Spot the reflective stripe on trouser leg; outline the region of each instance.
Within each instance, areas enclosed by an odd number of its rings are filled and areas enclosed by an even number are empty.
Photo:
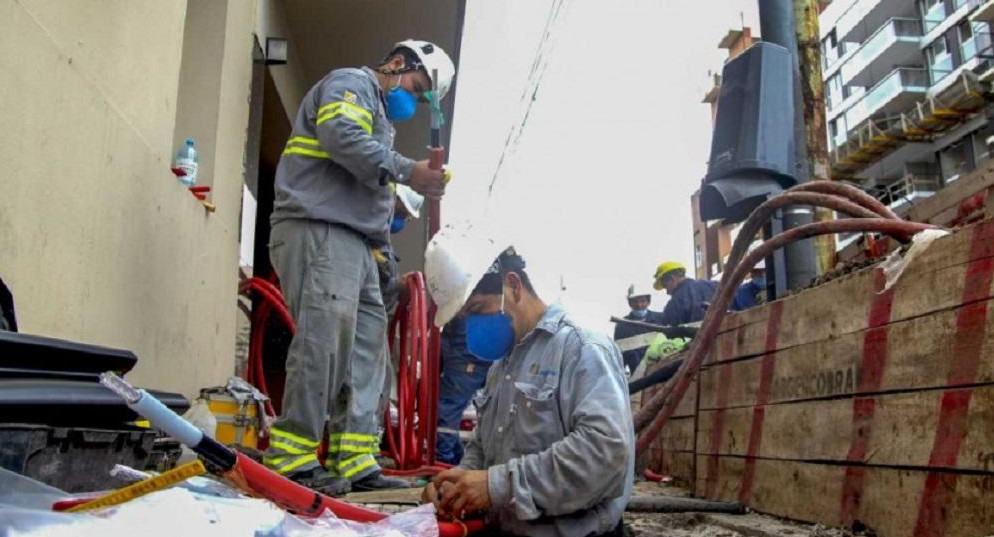
[[[343,459],[336,463],[335,473],[347,479],[353,480],[357,480],[375,470],[380,469],[373,455],[369,454],[361,454],[359,455],[353,455]]]
[[[320,465],[315,453],[300,455],[294,455],[276,456],[270,455],[270,451],[267,451],[263,459],[264,464],[272,470],[282,475],[288,475],[311,469],[316,468]]]
[[[347,263],[333,265],[332,258],[346,257],[350,249],[353,256],[361,256],[366,250],[365,243],[356,235],[343,239],[339,236],[348,232],[321,222],[301,220],[285,220],[274,225],[271,232],[270,253],[273,265],[281,279],[283,294],[297,327],[288,352],[282,413],[273,426],[272,443],[266,453],[267,465],[284,473],[304,471],[319,467],[316,458],[312,457],[325,429],[329,397],[338,398],[338,393],[328,393],[331,380],[342,367],[343,357],[350,354],[354,328],[354,312],[359,293],[358,274],[349,275]],[[359,262],[353,261],[352,265],[358,268]]]
[[[383,341],[386,336],[387,321],[380,291],[378,269],[370,251],[366,248],[362,261],[362,283],[357,306],[354,338],[350,358],[345,365],[338,397],[329,399],[330,438],[337,434],[350,441],[343,440],[342,445],[361,446],[371,449],[379,447],[379,428],[382,417],[377,411],[384,384],[386,354]],[[356,481],[380,469],[372,454],[368,454],[361,465],[348,465],[348,476],[342,465],[347,461],[355,462],[357,454],[352,451],[339,450],[336,454],[330,452],[326,463],[329,471]],[[354,441],[361,438],[361,442]]]

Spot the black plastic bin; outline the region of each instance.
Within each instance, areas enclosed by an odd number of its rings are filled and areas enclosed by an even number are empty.
[[[116,430],[59,427],[25,424],[0,424],[0,466],[7,469],[69,492],[81,492],[119,488],[123,484],[109,474],[116,463],[143,470],[149,462],[156,462],[152,456],[156,433],[148,429]]]

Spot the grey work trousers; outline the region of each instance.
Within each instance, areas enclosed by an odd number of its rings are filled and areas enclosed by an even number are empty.
[[[281,282],[283,294],[297,327],[288,352],[282,413],[271,428],[271,442],[265,458],[266,465],[284,475],[314,469],[319,465],[315,453],[327,425],[329,444],[326,466],[330,473],[356,481],[380,469],[374,457],[379,451],[379,415],[377,409],[384,383],[384,343],[387,321],[379,286],[377,266],[372,254],[361,235],[345,227],[309,220],[285,220],[273,225],[270,243],[270,256]]]

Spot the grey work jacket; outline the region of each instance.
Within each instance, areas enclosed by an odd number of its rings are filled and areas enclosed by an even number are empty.
[[[559,306],[551,306],[534,329],[514,349],[510,355],[491,366],[485,388],[475,401],[481,418],[460,466],[467,469],[487,469],[489,494],[501,530],[519,535],[580,537],[608,532],[618,524],[632,491],[634,472],[634,430],[621,354],[616,345],[605,336],[577,328]]]
[[[274,208],[271,218],[272,225],[284,219],[312,219],[345,226],[374,241],[384,243],[389,240],[389,223],[394,205],[394,195],[386,181],[408,183],[415,162],[393,151],[395,129],[386,117],[381,88],[372,69],[335,69],[308,91],[300,107],[291,134],[277,168]]]

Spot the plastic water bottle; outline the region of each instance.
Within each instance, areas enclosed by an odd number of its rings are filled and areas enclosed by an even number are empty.
[[[197,179],[198,161],[198,153],[195,147],[195,142],[193,138],[186,138],[184,147],[181,147],[177,154],[175,167],[184,171],[187,174],[178,178],[185,186],[190,187],[195,185]]]

